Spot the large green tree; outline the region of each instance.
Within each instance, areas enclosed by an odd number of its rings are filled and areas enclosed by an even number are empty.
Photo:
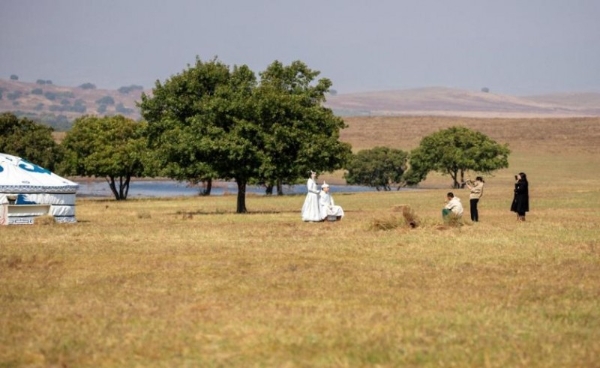
[[[73,127],[67,134],[61,145],[65,151],[65,157],[61,165],[61,172],[70,175],[92,176],[105,178],[116,200],[127,200],[128,193],[131,177],[144,176],[144,163],[148,161],[147,141],[145,135],[146,124],[118,115],[109,117],[84,116],[75,120]]]
[[[246,66],[235,66],[231,68],[215,58],[207,62],[197,59],[196,63],[163,83],[157,81],[151,96],[143,93],[140,105],[142,114],[149,124],[149,145],[158,156],[166,176],[179,180],[196,181],[205,181],[217,178],[236,181],[238,188],[236,213],[248,212],[244,201],[247,183],[271,180],[286,180],[306,175],[305,171],[314,164],[315,169],[332,169],[346,146],[336,141],[343,122],[333,116],[330,110],[321,107],[324,92],[328,87],[327,81],[319,84],[315,91],[308,86],[317,74],[299,63],[287,69],[278,63],[274,64],[262,74],[265,83],[259,86],[255,74]],[[297,93],[285,85],[301,82],[304,78],[307,83],[298,85]],[[294,69],[293,75],[285,78],[281,75],[281,70]]]
[[[230,68],[215,58],[207,62],[197,59],[194,65],[167,80],[164,84],[157,81],[151,95],[142,94],[141,111],[149,125],[148,134],[148,143],[161,167],[162,174],[173,179],[194,182],[206,181],[210,182],[213,178],[234,179],[238,187],[237,212],[246,212],[245,199],[245,191],[249,180],[257,175],[262,156],[261,144],[262,138],[259,128],[251,118],[252,95],[256,84],[256,78],[253,72],[246,66]]]
[[[402,174],[407,170],[408,162],[408,153],[401,150],[384,147],[376,147],[368,150],[362,150],[354,154],[346,166],[347,172],[344,176],[348,184],[355,184],[373,187],[378,190],[383,190],[387,191],[391,190],[392,185],[396,185],[398,189],[406,184]]]
[[[339,141],[340,130],[346,127],[342,119],[334,115],[331,109],[324,107],[325,96],[332,84],[328,78],[316,79],[321,72],[309,69],[302,61],[295,61],[286,66],[276,60],[260,73],[260,84],[255,93],[255,107],[257,114],[256,120],[260,125],[265,137],[264,145],[265,159],[261,164],[261,181],[277,185],[278,194],[282,194],[281,183],[293,183],[300,178],[305,178],[310,170],[317,171],[329,171],[341,168],[351,153],[350,145]]]
[[[47,169],[53,171],[56,165],[61,159],[62,152],[60,147],[54,140],[52,136],[53,128],[35,122],[27,118],[19,118],[11,113],[0,113],[0,152],[13,155],[20,157]]]
[[[458,188],[464,180],[465,173],[469,171],[488,174],[494,171],[508,167],[508,156],[510,152],[507,144],[501,145],[482,133],[458,126],[454,126],[437,132],[423,138],[419,146],[411,152],[410,164],[413,175],[425,177],[429,171],[436,171],[444,175],[450,175],[453,181],[453,187]]]

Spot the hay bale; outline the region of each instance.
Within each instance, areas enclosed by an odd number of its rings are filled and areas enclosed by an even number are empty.
[[[394,212],[401,212],[404,220],[405,225],[406,225],[411,228],[415,228],[418,227],[420,222],[415,212],[412,208],[411,206],[403,204],[403,205],[394,206],[392,210]]]
[[[372,230],[385,230],[383,231],[395,229],[401,225],[401,223],[396,217],[392,216],[387,216],[389,217],[383,217],[375,218],[371,221],[370,228]]]

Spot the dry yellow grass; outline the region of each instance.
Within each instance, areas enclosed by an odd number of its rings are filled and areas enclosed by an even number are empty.
[[[524,136],[521,149],[510,157],[511,168],[488,178],[480,209],[481,223],[473,224],[467,218],[461,227],[444,227],[440,212],[449,178],[432,175],[422,190],[349,194],[333,193],[337,204],[343,205],[346,215],[341,222],[304,223],[299,219],[303,196],[268,197],[248,196],[249,215],[234,215],[235,196],[116,201],[78,200],[78,223],[0,227],[0,366],[135,366],[344,367],[367,366],[548,367],[597,366],[600,353],[600,248],[597,226],[600,220],[600,159],[591,146],[570,147],[560,156],[551,151],[561,144],[534,139],[528,145]],[[532,210],[523,224],[509,211],[513,171],[526,171],[531,181]],[[415,229],[403,224],[387,231],[373,229],[372,222],[388,216],[403,220],[398,206],[408,206],[420,223]],[[586,136],[571,138],[584,142],[599,131],[591,125]],[[468,204],[466,189],[456,193]],[[414,139],[407,136],[398,139],[402,145]],[[384,140],[390,135],[380,128]]]

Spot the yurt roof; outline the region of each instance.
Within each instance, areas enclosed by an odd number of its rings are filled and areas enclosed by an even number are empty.
[[[2,153],[0,153],[0,193],[75,193],[78,188],[78,184],[63,178],[49,171],[22,158]]]

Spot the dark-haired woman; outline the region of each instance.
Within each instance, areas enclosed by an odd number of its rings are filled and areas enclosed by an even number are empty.
[[[511,207],[511,211],[517,213],[517,221],[525,221],[525,216],[529,209],[529,205],[528,182],[527,177],[525,173],[522,172],[515,176],[516,181],[514,191],[514,198]]]
[[[310,177],[307,181],[307,193],[301,212],[302,216],[302,220],[306,222],[318,222],[322,220],[320,215],[319,192],[316,182],[316,172],[311,171]]]
[[[479,221],[478,212],[478,203],[483,194],[484,179],[479,175],[474,182],[468,181],[465,183],[470,191],[470,211],[471,219],[474,223]]]

